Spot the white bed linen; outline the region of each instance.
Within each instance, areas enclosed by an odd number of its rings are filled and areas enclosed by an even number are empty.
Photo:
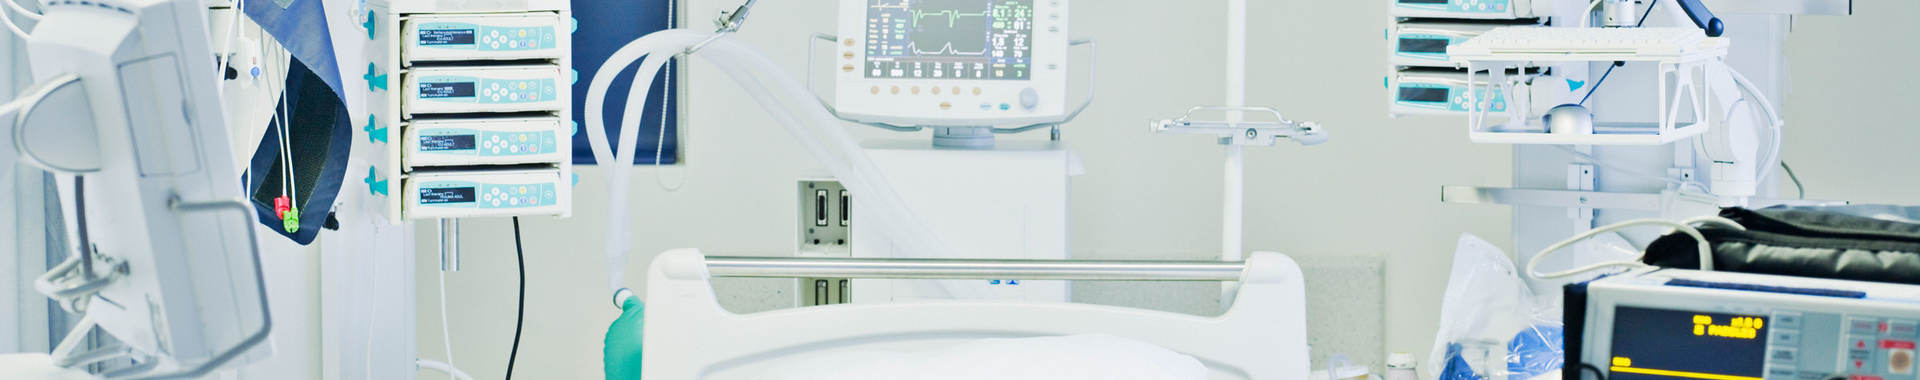
[[[1197,359],[1149,343],[1106,335],[1074,335],[1065,336],[1007,339],[983,339],[936,350],[920,352],[882,352],[872,351],[838,352],[818,360],[802,360],[770,369],[756,378],[763,380],[883,380],[908,379],[931,380],[958,379],[1035,380],[1119,379],[1142,380],[1206,380],[1209,372]]]

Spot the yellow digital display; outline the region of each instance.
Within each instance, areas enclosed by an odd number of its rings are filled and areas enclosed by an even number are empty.
[[[1734,317],[1725,325],[1716,325],[1712,316],[1706,315],[1694,315],[1693,320],[1692,334],[1696,336],[1709,336],[1727,338],[1752,340],[1759,336],[1759,332],[1765,325],[1765,318],[1755,317]]]
[[[1763,317],[1693,311],[1622,307],[1615,308],[1611,351],[1608,356],[1608,380],[1760,380],[1764,373],[1768,320]]]

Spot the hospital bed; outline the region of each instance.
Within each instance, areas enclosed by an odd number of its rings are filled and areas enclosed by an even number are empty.
[[[797,361],[828,360],[858,352],[917,352],[983,339],[1102,334],[1152,344],[1196,359],[1206,367],[1207,379],[1300,379],[1308,374],[1303,276],[1296,262],[1279,253],[1256,253],[1243,262],[1131,262],[854,259],[707,257],[695,249],[670,251],[656,258],[649,269],[643,367],[646,379],[755,379]],[[1240,287],[1233,305],[1221,316],[1211,317],[1109,306],[1064,303],[952,300],[901,303],[843,304],[790,309],[743,315],[723,310],[709,280],[718,277],[830,277],[900,279],[993,279],[1137,281],[1237,281]]]

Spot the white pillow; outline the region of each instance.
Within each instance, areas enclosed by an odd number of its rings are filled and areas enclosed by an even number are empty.
[[[914,379],[1072,380],[1079,379],[1124,380],[1206,380],[1207,369],[1195,358],[1147,343],[1105,335],[1064,336],[1008,339],[983,339],[925,352],[858,352],[834,353],[828,360],[803,360],[774,368],[757,378],[763,380],[881,380]]]

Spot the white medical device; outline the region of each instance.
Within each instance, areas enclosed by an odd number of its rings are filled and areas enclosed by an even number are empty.
[[[19,115],[5,119],[7,147],[18,151],[24,161],[72,180],[60,187],[73,251],[70,258],[36,280],[34,288],[67,310],[85,315],[52,353],[51,365],[69,368],[107,368],[102,377],[198,377],[222,367],[264,358],[271,350],[262,345],[271,328],[256,248],[254,209],[244,198],[220,95],[203,3],[195,0],[96,0],[50,2],[28,41],[27,51],[36,85],[18,100]],[[90,348],[95,332],[111,336],[120,344]],[[92,366],[104,362],[117,363],[109,368]]]
[[[408,168],[438,166],[504,165],[555,162],[571,158],[571,152],[559,149],[569,137],[561,134],[563,121],[553,117],[531,118],[417,120],[408,125],[405,134],[403,157]]]
[[[1391,7],[1391,14],[1396,17],[1456,18],[1465,19],[1510,19],[1534,17],[1536,13],[1531,0],[1393,0]]]
[[[1606,28],[1568,28],[1504,27],[1489,31],[1448,49],[1453,55],[1467,55],[1486,60],[1504,60],[1553,59],[1564,56],[1590,57],[1603,56],[1622,56],[1641,59],[1680,59],[1698,56],[1724,56],[1730,42],[1724,37],[1707,37],[1697,28],[1686,27]]]
[[[1069,24],[1068,0],[841,0],[839,39],[834,45],[835,103],[839,116],[853,121],[904,126],[949,127],[1012,127],[1061,122],[1074,110],[1067,103]]]
[[[372,166],[351,171],[387,220],[396,224],[407,220],[571,214],[573,135],[578,129],[573,124],[572,18],[567,0],[520,0],[510,7],[481,2],[368,0],[362,17],[355,15],[365,34],[365,63],[342,64],[342,68],[366,68],[353,74],[364,85],[348,85],[349,91],[367,91],[368,107],[355,108],[353,119],[365,136],[355,140],[354,152]],[[470,176],[492,180],[502,172],[542,172],[539,182],[554,186],[555,197],[534,207],[454,207],[452,203],[421,207],[415,176]]]
[[[1419,20],[1396,23],[1388,32],[1391,50],[1390,63],[1401,66],[1422,67],[1455,68],[1456,64],[1448,59],[1447,47],[1459,44],[1496,28],[1515,25],[1508,22],[1471,22],[1463,20],[1443,21]]]
[[[425,114],[527,112],[554,112],[571,107],[562,92],[570,92],[570,70],[554,65],[528,66],[434,67],[416,67],[406,75],[402,105],[409,117]]]
[[[1451,70],[1407,69],[1392,75],[1387,83],[1392,100],[1390,112],[1397,115],[1465,115],[1470,111],[1485,109],[1494,112],[1505,112],[1509,104],[1506,94],[1499,91],[1490,91],[1484,88],[1471,90],[1479,92],[1477,97],[1467,95],[1470,90],[1467,72]],[[1516,86],[1523,90],[1528,86],[1524,84]]]
[[[561,43],[571,28],[554,13],[536,12],[513,14],[431,14],[415,16],[403,22],[403,42],[401,48],[405,62],[446,61],[544,59],[558,59],[571,52]]]
[[[1756,380],[1762,379],[1825,380],[1908,380],[1916,378],[1916,344],[1920,336],[1920,286],[1736,273],[1648,268],[1567,287],[1566,379],[1579,379],[1598,370],[1606,379],[1631,380],[1691,379]]]
[[[569,211],[562,202],[566,197],[563,191],[569,187],[556,169],[534,170],[461,171],[457,172],[415,172],[406,180],[404,197],[406,212],[416,218],[443,218],[477,216],[534,215],[559,215]]]

